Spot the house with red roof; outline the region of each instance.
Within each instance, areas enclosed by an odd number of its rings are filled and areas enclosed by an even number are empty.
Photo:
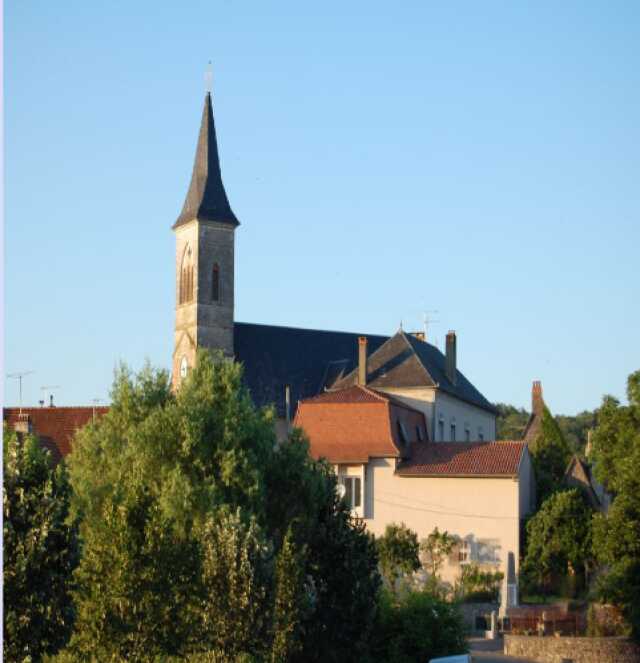
[[[108,413],[109,407],[86,406],[64,407],[50,406],[52,407],[9,407],[3,409],[3,421],[10,428],[21,434],[31,434],[37,437],[44,448],[49,451],[54,462],[57,463],[71,452],[73,438],[76,432],[90,422]]]
[[[392,393],[368,386],[366,366],[361,368],[357,383],[342,389],[331,390],[299,402],[294,425],[304,430],[310,442],[310,454],[317,459],[324,458],[335,467],[341,492],[356,517],[361,518],[374,535],[381,536],[390,523],[403,523],[418,534],[419,539],[426,538],[436,527],[457,536],[458,544],[441,571],[442,579],[453,584],[466,564],[477,563],[482,569],[503,571],[504,579],[501,595],[503,608],[517,604],[517,574],[521,543],[520,536],[523,520],[534,508],[533,471],[526,441],[433,441],[425,412]]]

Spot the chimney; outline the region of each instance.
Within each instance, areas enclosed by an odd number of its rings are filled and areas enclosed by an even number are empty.
[[[457,366],[456,353],[457,343],[455,331],[449,331],[446,336],[445,374],[450,382],[455,385],[457,380]]]
[[[362,386],[366,386],[367,382],[367,346],[368,344],[367,337],[362,336],[358,338],[359,353],[358,358],[358,378],[357,383]]]
[[[533,381],[532,388],[532,413],[540,415],[543,413],[544,403],[542,392],[542,387],[540,381]]]
[[[32,425],[30,415],[26,413],[20,413],[18,416],[18,420],[14,426],[14,430],[19,433],[28,434],[32,434]]]
[[[419,340],[424,342],[426,339],[425,332],[423,331],[417,331],[415,332],[411,332],[411,335],[418,339]]]

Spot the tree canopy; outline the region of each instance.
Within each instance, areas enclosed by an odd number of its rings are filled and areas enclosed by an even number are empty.
[[[64,464],[53,466],[49,452],[43,449],[37,439],[29,434],[20,436],[5,426],[3,453],[3,510],[4,654],[8,661],[39,661],[44,654],[52,654],[65,644],[72,628],[73,612],[70,594],[71,574],[77,563],[77,541],[75,524],[68,522],[70,491]]]
[[[635,638],[640,640],[640,606],[637,601],[640,594],[640,370],[629,375],[627,384],[628,406],[623,406],[611,396],[606,396],[598,413],[598,425],[593,436],[595,470],[596,476],[613,495],[613,501],[606,516],[598,515],[594,522],[594,549],[600,562],[606,566],[606,572],[601,580],[600,587],[604,599],[620,606],[631,624]]]
[[[206,651],[220,652],[230,660],[249,653],[260,660],[336,661],[365,648],[374,621],[379,580],[374,541],[351,517],[348,507],[337,496],[331,469],[310,459],[306,442],[297,431],[283,444],[276,443],[272,410],[255,408],[242,383],[242,366],[203,351],[176,395],[171,391],[167,373],[147,367],[135,376],[122,367],[115,378],[110,412],[78,434],[70,463],[74,515],[79,520],[83,554],[75,576],[77,617],[69,653],[81,660],[92,654],[103,661],[115,656],[129,660],[148,660],[154,656],[180,656]]]

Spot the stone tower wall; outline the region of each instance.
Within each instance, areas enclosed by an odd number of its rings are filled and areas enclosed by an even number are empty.
[[[182,358],[186,357],[189,369],[195,365],[197,347],[203,347],[213,350],[220,349],[228,356],[233,357],[234,272],[234,227],[227,224],[195,221],[176,228],[175,291],[176,311],[172,368],[172,382],[175,389],[179,384]],[[190,302],[180,304],[180,279],[184,253],[190,248],[192,252],[194,270],[193,283],[193,296]],[[212,301],[212,274],[215,263],[219,268],[219,301]]]

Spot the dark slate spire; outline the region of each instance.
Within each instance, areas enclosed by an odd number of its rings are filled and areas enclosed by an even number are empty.
[[[211,95],[207,92],[205,100],[195,159],[191,181],[184,205],[181,213],[173,227],[177,227],[195,219],[221,222],[237,226],[239,222],[230,207],[222,181],[220,168],[212,106]]]

